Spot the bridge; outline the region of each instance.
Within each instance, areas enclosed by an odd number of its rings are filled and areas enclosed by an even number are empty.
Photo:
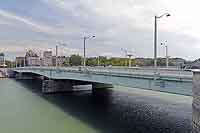
[[[115,68],[93,67],[89,67],[85,68],[77,67],[56,68],[52,67],[26,67],[22,68],[18,68],[10,69],[14,72],[17,79],[30,79],[39,78],[43,80],[42,92],[49,93],[61,91],[66,91],[73,90],[73,85],[86,85],[91,84],[93,90],[99,90],[112,87],[114,85],[144,89],[159,91],[184,95],[188,95],[193,96],[193,105],[192,103],[193,111],[193,133],[200,133],[200,70],[194,70],[193,73],[175,69],[156,69],[158,70],[150,69],[146,69],[130,68],[132,69],[124,68]]]

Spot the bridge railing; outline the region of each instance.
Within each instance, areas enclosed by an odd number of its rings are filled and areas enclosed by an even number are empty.
[[[152,69],[145,69],[133,68],[129,68],[105,67],[83,67],[79,66],[77,67],[27,67],[17,68],[15,69],[22,70],[41,70],[49,70],[54,71],[52,70],[63,71],[71,71],[85,73],[98,73],[103,74],[128,75],[145,76],[149,77],[150,75],[152,78],[152,75],[156,77],[168,77],[183,78],[191,80],[192,78],[192,72],[189,72],[181,70],[161,69],[157,69],[156,71]]]

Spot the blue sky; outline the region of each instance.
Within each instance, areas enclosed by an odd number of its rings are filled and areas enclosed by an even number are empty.
[[[168,11],[172,16],[158,21],[158,44],[166,40],[167,40],[169,47],[169,55],[175,57],[180,57],[193,60],[200,57],[199,51],[200,51],[199,39],[200,26],[199,28],[200,19],[195,15],[199,10],[198,6],[200,3],[196,1],[189,2],[188,0],[175,0],[171,1],[167,0],[128,0],[124,1],[120,0],[57,0],[7,0],[0,3],[0,50],[6,53],[7,58],[12,59],[16,56],[23,56],[26,50],[32,49],[39,53],[40,52],[49,49],[54,49],[56,44],[60,42],[68,44],[64,47],[60,46],[59,50],[61,55],[79,54],[82,55],[83,42],[82,37],[86,35],[95,35],[96,38],[87,41],[87,56],[124,56],[121,48],[127,49],[135,55],[135,57],[153,57],[153,33],[154,15],[159,15]],[[158,55],[164,57],[164,47],[160,46],[158,48]]]

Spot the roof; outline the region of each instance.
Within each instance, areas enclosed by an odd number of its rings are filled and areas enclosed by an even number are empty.
[[[33,52],[35,51],[30,50],[28,51],[27,51],[25,56],[28,57],[38,57],[37,53]]]

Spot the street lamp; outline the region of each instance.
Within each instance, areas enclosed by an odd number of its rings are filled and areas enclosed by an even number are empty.
[[[126,49],[122,48],[121,47],[121,51],[124,52],[125,56],[125,66],[127,66],[127,61],[126,58],[127,60],[128,51]]]
[[[17,69],[17,57],[15,60],[15,66]]]
[[[128,54],[128,51],[125,49],[121,48],[121,49],[125,54],[125,58],[127,58],[128,56],[129,60],[129,68],[131,68],[131,57],[134,55],[129,52]],[[126,62],[126,64],[127,64],[127,63]]]
[[[100,56],[97,57],[98,63],[97,61],[98,68],[100,65]]]
[[[126,55],[129,57],[129,68],[131,68],[132,61],[131,58],[133,55],[131,54]]]
[[[165,46],[166,58],[166,66],[168,69],[169,64],[169,60],[168,62],[169,58],[168,53],[168,48],[167,41],[164,42],[160,44],[163,46]]]
[[[86,43],[86,40],[91,38],[95,38],[95,36],[86,36],[88,37],[85,36],[83,37],[84,41],[84,58],[83,65],[85,68],[86,64],[86,45],[85,47]]]
[[[59,42],[57,46],[56,44],[56,67],[57,69],[59,64],[58,63],[58,55],[59,49],[58,51],[58,46],[66,46],[67,44]]]
[[[168,13],[164,13],[163,15],[159,16],[155,16],[155,25],[154,38],[154,67],[156,70],[157,66],[157,19],[159,19],[165,16],[168,17],[172,16]]]

